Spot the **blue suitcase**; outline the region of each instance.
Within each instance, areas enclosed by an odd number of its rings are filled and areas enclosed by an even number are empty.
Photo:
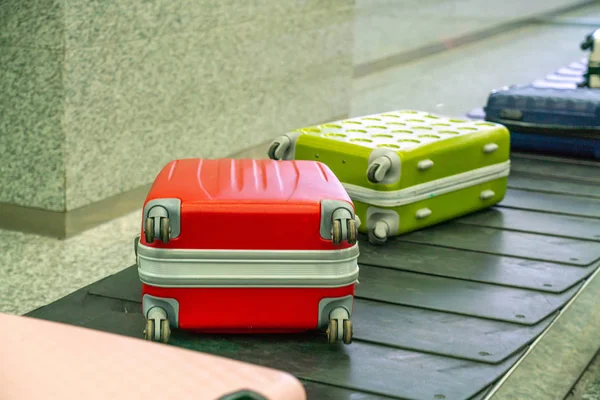
[[[582,58],[581,60],[575,61],[564,67],[560,68],[556,71],[532,82],[531,85],[536,87],[543,88],[570,89],[574,89],[584,85],[584,74],[586,74],[588,62],[586,58]],[[485,114],[483,107],[479,107],[467,113],[468,118],[476,120],[481,120],[485,119]]]
[[[511,133],[511,149],[521,151],[551,153],[560,155],[600,159],[600,90],[584,88],[571,89],[542,87],[530,85],[508,87],[493,91],[489,96],[484,111],[486,120],[507,126]]]

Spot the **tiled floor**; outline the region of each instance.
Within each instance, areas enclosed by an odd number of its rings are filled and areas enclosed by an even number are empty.
[[[18,232],[6,231],[1,232],[3,240],[0,245],[0,312],[22,314],[55,300],[86,285],[116,272],[134,263],[133,238],[137,233],[141,211],[124,216],[67,240],[61,240]]]
[[[482,105],[490,89],[513,83],[525,83],[584,56],[578,47],[579,42],[591,28],[587,26],[537,25],[506,33],[486,40],[415,61],[358,79],[354,83],[351,115],[358,115],[402,108],[419,109],[450,115],[460,115],[471,109]],[[0,231],[0,312],[22,314],[59,298],[81,287],[122,269],[134,263],[133,240],[139,229],[140,212],[136,211],[123,217],[66,240],[58,240],[16,232]],[[600,15],[599,7],[595,7],[576,15],[595,16]],[[592,390],[584,399],[598,399],[599,383]]]

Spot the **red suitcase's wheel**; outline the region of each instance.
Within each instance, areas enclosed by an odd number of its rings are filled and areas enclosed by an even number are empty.
[[[164,243],[168,243],[170,239],[170,234],[171,230],[170,226],[169,219],[165,217],[161,217],[160,220],[160,240]]]
[[[161,320],[161,342],[166,343],[170,342],[169,341],[171,332],[169,322],[168,320]]]
[[[349,244],[355,244],[357,241],[357,229],[355,220],[348,220],[347,223],[348,235],[348,239],[347,239]]]
[[[347,320],[349,319],[343,321],[343,343],[346,344],[350,344],[352,343],[353,333],[353,329],[351,320]]]
[[[331,232],[332,240],[333,244],[337,246],[341,243],[342,239],[341,227],[341,223],[338,219],[334,220],[333,219]]]
[[[154,236],[154,219],[152,218],[146,218],[144,226],[144,229],[145,239],[147,243],[151,243],[154,242],[155,237]]]
[[[275,143],[272,143],[268,151],[268,157],[273,160],[277,160],[275,153],[278,148],[280,144],[277,142],[273,142]]]
[[[333,319],[331,319],[330,321],[329,319],[328,327],[326,331],[327,337],[329,343],[332,344],[336,343],[338,334],[338,325],[337,320]]]
[[[147,320],[146,323],[146,327],[143,333],[144,333],[144,339],[152,341],[154,338],[154,321],[152,320]]]

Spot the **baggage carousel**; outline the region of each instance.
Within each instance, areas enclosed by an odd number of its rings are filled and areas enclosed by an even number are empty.
[[[514,153],[507,197],[496,207],[390,240],[386,245],[377,247],[361,240],[360,283],[357,288],[353,321],[355,338],[351,345],[329,345],[323,333],[288,335],[197,335],[174,330],[170,345],[191,349],[284,370],[297,376],[305,385],[309,399],[511,399],[564,398],[600,347],[600,163]],[[71,324],[133,337],[142,337],[144,318],[141,312],[141,288],[135,265],[31,312],[27,316]],[[160,377],[160,368],[177,368],[157,360],[154,367]]]

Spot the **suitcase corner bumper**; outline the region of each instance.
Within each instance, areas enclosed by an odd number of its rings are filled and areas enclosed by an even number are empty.
[[[153,296],[148,294],[144,294],[142,298],[142,310],[144,317],[148,319],[152,319],[151,313],[152,309],[162,309],[166,314],[170,326],[177,328],[179,327],[179,310],[180,308],[179,303],[176,299],[170,298],[162,298]]]

